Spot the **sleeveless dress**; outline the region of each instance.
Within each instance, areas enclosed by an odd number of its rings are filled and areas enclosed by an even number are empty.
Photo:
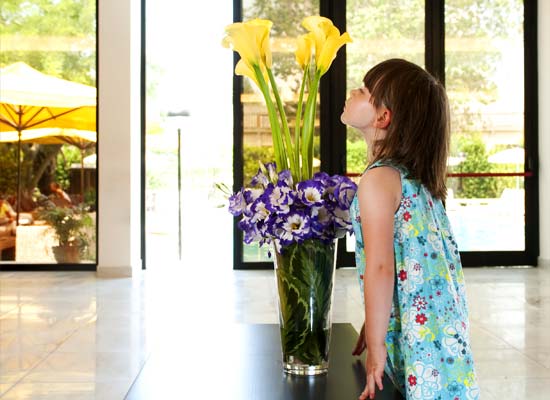
[[[388,330],[385,341],[388,354],[385,371],[395,385],[407,399],[436,400],[479,400],[479,389],[475,373],[469,337],[469,325],[464,280],[459,251],[441,200],[435,199],[423,184],[408,178],[407,169],[386,161],[368,166],[367,170],[381,166],[390,166],[400,172],[402,191],[401,202],[394,218],[395,285]],[[356,242],[355,254],[361,295],[364,291],[363,276],[366,265],[358,197],[356,193],[350,209]]]

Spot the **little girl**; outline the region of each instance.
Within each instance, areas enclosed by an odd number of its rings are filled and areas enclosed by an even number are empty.
[[[351,209],[356,241],[356,260],[361,291],[364,295],[365,321],[353,354],[358,355],[367,349],[366,366],[367,384],[359,399],[374,399],[375,387],[381,389],[384,371],[407,399],[437,400],[478,399],[479,393],[470,344],[468,315],[460,254],[444,208],[446,168],[450,137],[448,100],[443,86],[432,76],[417,65],[401,59],[390,59],[375,66],[364,77],[364,87],[352,90],[341,117],[342,122],[361,131],[367,143],[369,164],[361,178]]]

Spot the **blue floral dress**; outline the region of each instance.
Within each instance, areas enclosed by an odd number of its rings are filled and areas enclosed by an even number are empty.
[[[388,354],[385,371],[407,399],[438,400],[480,399],[470,344],[468,313],[460,255],[442,202],[434,198],[423,184],[408,178],[406,169],[387,162],[376,162],[367,169],[385,165],[390,166],[400,171],[402,190],[401,202],[394,218],[395,285],[391,313],[387,335],[385,340]],[[356,193],[350,209],[356,241],[355,255],[361,293],[363,294],[363,275],[366,266],[358,198]]]

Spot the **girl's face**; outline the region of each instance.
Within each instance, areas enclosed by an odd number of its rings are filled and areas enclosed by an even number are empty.
[[[355,128],[362,132],[367,143],[370,149],[374,141],[383,139],[386,134],[386,130],[391,120],[391,113],[386,107],[382,106],[377,109],[374,105],[369,91],[365,86],[352,90],[349,97],[346,102],[341,118],[342,123]]]
[[[346,102],[343,112],[341,116],[341,121],[345,124],[364,132],[367,129],[374,127],[374,123],[376,119],[376,110],[374,106],[371,102],[371,95],[369,91],[366,87],[361,87],[356,89],[351,90],[349,97]]]

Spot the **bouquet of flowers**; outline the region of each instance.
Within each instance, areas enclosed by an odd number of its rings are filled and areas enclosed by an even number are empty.
[[[336,238],[343,237],[347,231],[351,231],[351,222],[349,216],[350,205],[357,188],[356,184],[347,177],[337,175],[331,176],[323,172],[316,173],[312,179],[305,180],[294,185],[290,170],[285,170],[277,173],[274,162],[262,165],[248,187],[244,188],[230,196],[229,211],[235,216],[243,216],[237,225],[244,231],[244,243],[259,242],[260,245],[272,243],[277,251],[294,243],[302,243],[308,239],[318,239],[324,242],[331,242]]]
[[[249,77],[259,87],[267,106],[272,135],[275,158],[275,163],[260,164],[260,169],[248,188],[243,188],[230,197],[230,212],[236,216],[242,216],[238,226],[245,232],[244,243],[274,244],[277,251],[293,243],[301,243],[308,239],[318,239],[329,242],[351,230],[349,207],[357,186],[345,176],[330,176],[322,172],[313,175],[313,144],[318,90],[320,79],[328,70],[339,49],[352,40],[347,33],[341,34],[329,18],[317,16],[303,18],[302,25],[308,32],[297,39],[295,57],[303,72],[298,100],[294,133],[292,138],[287,118],[272,70],[272,56],[270,42],[271,20],[257,19],[232,24],[226,27],[226,35],[221,44],[239,53],[240,57],[235,69],[235,74]]]
[[[351,40],[347,33],[341,34],[328,18],[317,16],[304,18],[301,25],[309,32],[296,39],[296,59],[303,71],[303,79],[300,85],[293,138],[272,70],[272,57],[269,37],[272,21],[259,19],[228,25],[223,43],[241,55],[234,72],[248,77],[260,88],[267,107],[272,135],[275,160],[266,163],[260,162],[260,168],[248,187],[242,188],[229,197],[229,211],[236,216],[241,216],[238,226],[243,230],[245,243],[257,242],[274,246],[276,256],[274,260],[279,298],[279,314],[284,370],[294,374],[318,374],[327,372],[331,325],[331,308],[335,263],[336,239],[351,231],[349,209],[357,187],[349,178],[337,175],[331,176],[323,172],[313,173],[313,141],[318,89],[321,76],[327,72],[339,48]]]

